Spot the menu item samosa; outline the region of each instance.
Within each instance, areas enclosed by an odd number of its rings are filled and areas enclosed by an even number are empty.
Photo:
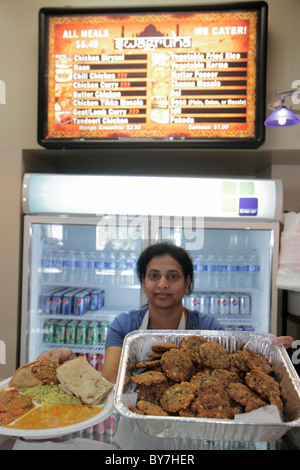
[[[43,384],[51,385],[55,385],[59,383],[56,373],[57,367],[60,365],[56,362],[48,359],[38,359],[38,360],[25,364],[16,370],[9,383],[9,387],[28,387]]]

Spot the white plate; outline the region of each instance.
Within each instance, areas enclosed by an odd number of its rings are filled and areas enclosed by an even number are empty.
[[[11,428],[3,426],[0,426],[0,435],[6,435],[13,436],[22,437],[26,439],[49,439],[73,433],[87,428],[98,424],[103,421],[111,415],[114,409],[114,388],[105,399],[103,404],[97,406],[104,407],[102,411],[97,415],[85,421],[75,424],[69,426],[47,429],[39,429],[35,430]],[[0,382],[0,390],[7,388],[10,380],[10,378]]]

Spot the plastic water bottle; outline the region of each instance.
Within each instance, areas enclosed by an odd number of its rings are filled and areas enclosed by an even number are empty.
[[[247,285],[248,267],[248,261],[246,256],[242,255],[241,254],[238,258],[238,288],[245,287],[249,287],[249,285]]]
[[[207,264],[209,281],[209,288],[211,289],[215,289],[218,287],[217,268],[216,260],[215,256],[211,255],[209,255],[207,260]]]
[[[221,256],[218,256],[216,261],[217,269],[217,286],[222,289],[226,287],[226,279],[227,267],[226,260],[224,256],[220,255]]]
[[[259,275],[260,269],[259,262],[257,254],[251,254],[249,258],[249,286],[253,288],[258,288],[259,286]]]
[[[86,260],[85,255],[83,251],[81,251],[76,254],[75,269],[75,283],[78,283],[76,284],[81,285],[85,283],[84,274],[85,274],[84,269],[85,271],[85,262]]]
[[[68,284],[73,285],[75,281],[75,269],[76,259],[75,252],[71,250],[71,251],[66,252],[64,263],[63,278],[63,282]]]
[[[105,264],[104,257],[104,253],[99,251],[100,252],[97,251],[95,255],[95,260],[94,279],[94,284],[98,286],[98,285],[101,286],[104,282],[104,273],[103,275],[104,269],[104,262]]]
[[[94,281],[95,273],[95,255],[93,251],[86,253],[86,274],[85,278],[86,284],[91,285],[93,285]]]
[[[116,257],[113,251],[112,253],[107,253],[107,256],[105,257],[104,266],[104,283],[107,285],[113,285],[115,281],[116,275]]]
[[[227,276],[228,282],[227,287],[230,288],[237,288],[238,286],[238,274],[239,274],[238,270],[238,266],[237,257],[232,255],[229,255],[227,261]]]
[[[64,255],[62,251],[58,250],[55,254],[54,256],[53,263],[54,276],[55,282],[60,283],[63,281],[63,269],[64,259]]]
[[[124,275],[124,284],[128,286],[131,285],[133,285],[135,281],[135,268],[136,262],[135,255],[131,253],[132,254],[129,254],[126,260],[126,267]]]
[[[209,287],[208,272],[207,257],[204,255],[199,255],[196,259],[195,265],[196,263],[197,269],[195,275],[195,281],[194,279],[195,287],[198,288],[205,289]]]
[[[51,281],[51,269],[52,257],[51,250],[47,249],[44,249],[42,254],[41,263],[41,280],[46,283],[50,281]]]

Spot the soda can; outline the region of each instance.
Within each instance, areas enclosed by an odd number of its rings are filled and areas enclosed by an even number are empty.
[[[101,323],[99,329],[99,343],[105,343],[106,341],[107,334],[109,327],[107,323]]]
[[[54,342],[55,332],[55,323],[53,320],[49,320],[45,322],[43,328],[43,342],[46,343],[50,343]]]
[[[56,288],[54,291],[53,289],[41,294],[41,313],[47,315],[51,314],[52,312],[52,296],[55,291],[56,293]]]
[[[199,308],[199,298],[196,296],[190,296],[189,299],[189,308],[192,310],[198,310]]]
[[[65,334],[65,340],[66,344],[74,344],[76,343],[76,339],[77,321],[72,321],[67,324]]]
[[[249,315],[251,312],[251,305],[250,296],[246,294],[241,294],[240,297],[240,314],[245,314]]]
[[[94,311],[99,309],[99,296],[100,294],[98,290],[92,290],[90,294],[91,299],[90,300],[90,310]]]
[[[87,333],[88,322],[84,321],[82,321],[77,324],[76,333],[76,344],[85,345],[86,345]]]
[[[86,344],[91,345],[97,345],[99,340],[99,323],[95,321],[94,321],[90,323],[87,328],[87,335]]]
[[[229,314],[230,310],[230,302],[229,295],[227,294],[221,294],[220,298],[219,309],[219,313],[222,314]]]
[[[74,302],[74,315],[79,316],[83,316],[85,312],[85,300],[84,295],[81,294],[83,293],[79,293],[75,295]]]
[[[104,357],[106,356],[102,354],[98,354],[98,358],[97,371],[101,373],[102,371],[103,366],[104,362]]]
[[[219,314],[219,304],[220,300],[218,296],[216,294],[212,294],[214,295],[211,295],[209,301],[210,299],[210,306],[209,313],[212,314]]]
[[[98,364],[98,354],[94,353],[95,354],[88,354],[88,361],[91,366],[96,370],[97,370]]]
[[[208,295],[206,294],[200,294],[199,299],[199,311],[200,313],[209,314],[210,312],[210,300]]]
[[[231,294],[230,297],[230,314],[238,314],[240,313],[239,302],[239,296],[234,294]]]
[[[91,300],[90,291],[88,290],[86,290],[82,292],[82,293],[84,300],[84,313],[86,313],[90,308],[90,304]]]
[[[62,300],[61,311],[62,315],[71,315],[72,311],[72,305],[73,295],[72,291],[64,294]]]
[[[112,415],[108,417],[105,421],[105,431],[107,435],[112,436],[114,435],[115,431],[115,421],[113,413]]]
[[[67,320],[60,320],[56,325],[55,331],[55,335],[54,342],[59,344],[63,344],[65,343],[65,339],[66,329],[68,322]]]
[[[65,293],[69,290],[67,288],[61,289],[61,288],[53,294],[52,299],[52,314],[55,315],[60,315],[62,312],[62,301],[64,293]]]

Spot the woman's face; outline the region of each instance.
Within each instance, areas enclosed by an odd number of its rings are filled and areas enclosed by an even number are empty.
[[[185,279],[183,274],[181,265],[172,257],[168,255],[154,257],[148,264],[145,277],[142,284],[143,288],[147,295],[150,304],[159,308],[166,309],[182,303],[183,296],[188,293],[190,282],[190,278]]]

